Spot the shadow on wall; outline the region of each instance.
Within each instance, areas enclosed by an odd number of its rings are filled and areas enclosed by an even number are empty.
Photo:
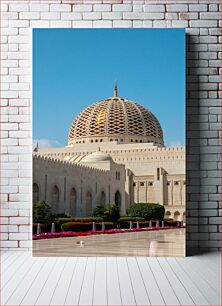
[[[199,113],[199,100],[200,96],[199,91],[199,75],[197,74],[198,64],[196,68],[193,62],[198,63],[198,51],[194,49],[199,45],[194,43],[194,38],[190,35],[186,34],[186,216],[187,214],[186,221],[186,256],[193,255],[200,253],[198,237],[199,229],[199,215],[198,217],[200,194],[200,130],[198,117]],[[195,115],[196,120],[193,120],[194,116]],[[196,236],[196,240],[192,238]]]

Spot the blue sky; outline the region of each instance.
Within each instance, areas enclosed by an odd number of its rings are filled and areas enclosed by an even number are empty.
[[[33,139],[39,141],[40,146],[58,147],[67,145],[68,131],[75,116],[87,106],[95,102],[113,96],[114,79],[118,81],[118,95],[136,102],[149,109],[159,120],[164,132],[165,145],[184,145],[185,140],[185,29],[34,29],[33,35]]]

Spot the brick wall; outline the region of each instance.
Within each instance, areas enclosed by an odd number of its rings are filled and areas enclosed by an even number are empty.
[[[31,72],[31,29],[42,27],[61,27],[66,28],[101,27],[168,28],[185,27],[187,35],[187,203],[187,255],[202,250],[218,250],[221,246],[221,216],[220,212],[221,186],[219,136],[221,117],[220,109],[221,87],[221,28],[221,5],[219,0],[164,0],[74,0],[16,1],[1,1],[1,141],[1,170],[2,175],[1,184],[1,247],[13,249],[26,249],[31,247],[31,187],[32,183],[31,174],[32,129],[31,118],[32,109]]]

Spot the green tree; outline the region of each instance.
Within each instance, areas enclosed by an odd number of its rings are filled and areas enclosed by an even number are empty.
[[[47,225],[48,224],[52,223],[54,219],[54,215],[51,208],[47,202],[43,201],[37,201],[33,203],[33,223],[39,223]]]

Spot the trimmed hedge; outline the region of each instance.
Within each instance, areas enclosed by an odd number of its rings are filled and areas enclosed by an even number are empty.
[[[102,222],[103,220],[103,218],[95,217],[86,217],[84,218],[59,218],[55,219],[55,222],[56,232],[60,232],[61,230],[61,229],[62,224],[69,222],[79,222],[83,223],[87,222],[85,223],[92,222]]]
[[[62,231],[69,231],[78,232],[91,231],[92,229],[92,222],[66,222],[68,223],[63,223],[61,227]],[[112,222],[104,222],[105,226],[105,229],[111,229],[116,228],[116,225]],[[102,222],[97,222],[95,223],[96,227],[96,230],[101,230],[102,228]]]
[[[127,212],[128,212],[128,215],[135,217],[141,217],[145,218],[146,221],[151,220],[163,220],[165,212],[165,210],[164,206],[159,204],[153,203],[137,203],[129,205]]]
[[[127,216],[123,216],[119,218],[118,222],[127,221],[145,221],[145,218],[141,217],[137,217]]]

